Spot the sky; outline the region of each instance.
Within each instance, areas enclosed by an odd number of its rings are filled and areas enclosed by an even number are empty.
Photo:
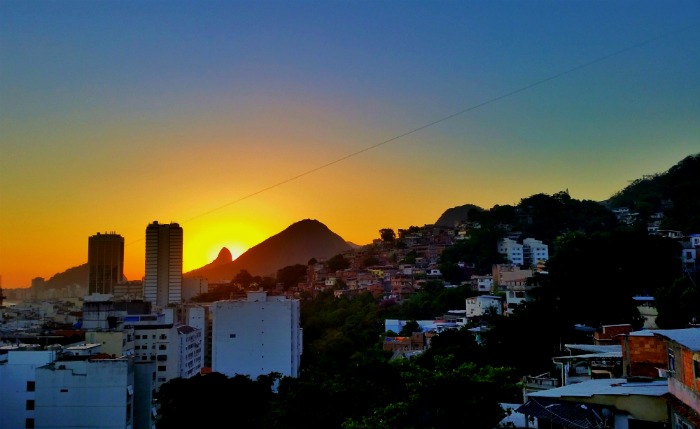
[[[700,3],[696,0],[431,0],[325,0],[193,1],[171,0],[0,0],[0,274],[3,288],[29,287],[33,278],[50,276],[87,262],[87,238],[98,233],[116,232],[125,239],[124,273],[129,281],[143,278],[146,226],[153,221],[179,223],[184,232],[184,272],[209,264],[224,246],[235,256],[301,220],[316,219],[347,240],[362,246],[379,237],[380,228],[400,229],[434,223],[449,208],[472,203],[488,210],[495,205],[517,205],[522,198],[568,190],[573,199],[603,201],[645,174],[662,173],[687,156],[700,152]]]

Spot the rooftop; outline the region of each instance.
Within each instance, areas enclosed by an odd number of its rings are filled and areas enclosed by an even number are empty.
[[[684,329],[662,330],[657,330],[651,331],[656,335],[662,336],[679,344],[689,349],[694,352],[696,351],[700,351],[700,328],[688,328]]]
[[[572,397],[590,397],[596,395],[605,395],[626,396],[631,395],[654,396],[662,396],[668,392],[668,381],[664,379],[660,380],[647,380],[639,382],[631,382],[627,379],[623,378],[618,378],[614,379],[596,379],[567,385],[557,388],[528,393],[529,397],[555,398]]]

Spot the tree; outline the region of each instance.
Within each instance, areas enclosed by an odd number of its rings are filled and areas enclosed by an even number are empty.
[[[383,242],[394,242],[396,238],[396,235],[393,229],[389,228],[379,229],[380,236]]]
[[[410,336],[415,332],[422,332],[422,329],[416,320],[408,320],[404,325],[400,331],[398,336]]]
[[[273,384],[280,376],[274,373],[251,380],[249,376],[237,375],[231,378],[217,372],[205,375],[197,375],[191,378],[175,378],[163,384],[155,395],[160,405],[159,417],[156,423],[157,429],[164,429],[188,427],[219,427],[222,421],[229,421],[232,415],[236,416],[238,424],[242,427],[251,428],[264,428],[275,399],[272,389]],[[193,413],[193,408],[199,412]]]
[[[253,277],[246,269],[242,269],[235,276],[232,282],[233,283],[244,289],[248,289],[253,282]]]
[[[521,392],[518,388],[512,370],[485,366],[480,367],[473,363],[461,363],[452,356],[435,356],[430,366],[423,366],[417,361],[405,359],[394,362],[400,373],[399,386],[393,389],[396,393],[390,402],[378,402],[371,413],[365,413],[361,417],[349,418],[343,422],[342,429],[424,429],[464,427],[464,416],[470,416],[469,427],[477,429],[493,429],[505,416],[505,412],[498,403],[502,401],[513,402]],[[460,395],[446,395],[445,392],[460,392]]]
[[[567,325],[582,324],[594,327],[609,324],[631,323],[636,330],[642,327],[643,321],[632,298],[635,295],[654,295],[658,287],[669,287],[681,274],[678,258],[681,246],[674,240],[637,231],[614,231],[610,233],[569,236],[559,241],[560,247],[547,263],[548,279],[543,292],[559,299],[559,305]],[[654,267],[654,269],[640,269],[640,267]]]
[[[402,263],[407,264],[415,264],[416,262],[417,256],[417,252],[414,250],[410,250],[401,261]]]
[[[671,286],[660,288],[656,291],[655,298],[658,315],[655,322],[658,327],[664,329],[676,329],[688,327],[688,323],[694,318],[700,321],[700,290],[697,286],[700,276],[696,275],[694,280],[689,274],[675,281]]]
[[[330,272],[334,272],[346,269],[350,267],[350,263],[341,253],[332,257],[325,262]]]
[[[362,266],[366,268],[374,266],[380,264],[381,261],[374,255],[367,255],[363,261]]]
[[[304,280],[307,274],[307,266],[300,264],[296,264],[294,265],[288,266],[278,270],[277,273],[277,281],[282,283],[284,289],[287,290],[292,287],[296,287],[300,282]]]

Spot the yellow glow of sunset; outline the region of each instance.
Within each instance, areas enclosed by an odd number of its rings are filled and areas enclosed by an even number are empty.
[[[124,276],[130,280],[143,279],[145,268],[145,229],[152,221],[178,223],[183,229],[183,273],[211,264],[225,246],[234,258],[303,219],[318,220],[343,239],[362,246],[379,237],[379,229],[431,225],[449,208],[472,203],[488,210],[495,205],[515,205],[530,195],[568,190],[573,199],[603,201],[642,175],[662,173],[698,149],[700,102],[687,95],[700,93],[700,56],[689,55],[688,47],[696,47],[698,12],[695,2],[673,2],[675,7],[660,7],[661,2],[643,2],[630,15],[628,1],[605,1],[605,13],[591,13],[586,2],[528,2],[528,19],[522,19],[523,8],[483,2],[413,2],[396,9],[392,2],[341,2],[351,12],[338,14],[333,1],[326,7],[299,7],[292,2],[276,2],[274,18],[255,2],[219,2],[185,10],[162,2],[135,2],[115,19],[108,11],[122,3],[109,0],[87,9],[82,2],[61,2],[60,17],[53,2],[0,2],[0,63],[0,286],[8,289],[29,287],[35,277],[47,278],[87,263],[88,237],[111,231],[124,237]],[[651,39],[650,34],[668,34],[671,38]]]

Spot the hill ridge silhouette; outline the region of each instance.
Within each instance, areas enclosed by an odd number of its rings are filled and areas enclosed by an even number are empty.
[[[311,258],[324,259],[352,249],[354,247],[337,234],[333,232],[324,224],[314,219],[305,219],[292,224],[284,230],[274,235],[249,249],[231,262],[216,264],[212,263],[200,268],[184,273],[183,278],[205,277],[211,282],[215,283],[229,281],[243,269],[253,275],[268,276],[276,276],[276,271],[289,265],[301,264],[306,265]]]
[[[202,276],[206,275],[210,282],[217,281],[207,276],[212,275],[222,280],[231,279],[243,268],[253,275],[276,275],[276,270],[299,263],[306,264],[310,258],[320,259],[332,257],[346,250],[362,247],[346,241],[319,221],[312,219],[305,219],[291,225],[284,230],[251,248],[235,260],[227,260],[228,249],[223,248],[216,259],[205,266],[183,273],[183,278]],[[610,198],[599,203],[609,207],[637,202],[642,198],[648,201],[651,187],[654,200],[669,199],[673,201],[676,207],[669,212],[675,217],[669,219],[669,225],[695,232],[700,224],[700,211],[699,178],[700,152],[685,157],[664,172],[648,177],[642,177],[619,191]],[[87,286],[87,263],[56,273],[46,281],[44,288],[58,288],[75,284]],[[485,210],[471,203],[446,209],[436,221],[437,226],[454,226],[455,222],[470,220],[472,216]],[[320,237],[317,250],[309,238]],[[280,248],[276,252],[272,246]],[[287,254],[274,256],[274,253]]]

